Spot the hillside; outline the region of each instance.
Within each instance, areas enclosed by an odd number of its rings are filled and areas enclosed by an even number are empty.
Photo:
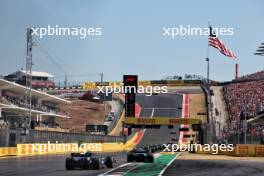
[[[61,119],[57,120],[57,124],[58,122],[62,128],[66,129],[70,129],[71,132],[84,132],[85,130],[85,125],[88,124],[103,124],[105,117],[109,112],[111,107],[107,102],[106,105],[93,102],[91,102],[83,100],[74,100],[76,101],[72,101],[72,103],[67,105],[61,105],[60,108],[63,111],[67,112],[70,118],[68,119]]]

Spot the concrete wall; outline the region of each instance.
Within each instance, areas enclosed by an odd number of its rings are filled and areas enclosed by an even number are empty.
[[[215,126],[215,127],[216,136],[219,140],[223,134],[223,128],[226,124],[226,122],[228,119],[228,114],[226,104],[224,98],[223,87],[221,86],[212,86],[211,88],[213,92],[212,101],[213,108],[212,112],[212,116]]]

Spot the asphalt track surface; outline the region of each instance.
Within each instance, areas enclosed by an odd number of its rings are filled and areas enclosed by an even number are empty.
[[[182,105],[182,98],[183,96],[179,94],[161,94],[157,95],[150,96],[142,95],[138,95],[137,97],[137,101],[141,107],[140,119],[141,118],[164,117],[177,118],[181,117]],[[171,139],[174,138],[179,139],[179,125],[175,125],[173,129],[168,129],[168,126],[163,126],[162,125],[160,129],[149,129],[145,130],[145,134],[144,134],[143,138],[139,144],[139,146],[145,146],[149,144],[165,144],[171,142]],[[177,131],[176,135],[174,134],[170,134],[171,131]]]
[[[67,156],[67,155],[48,155],[44,156],[38,156],[19,158],[6,158],[0,159],[0,175],[3,176],[58,176],[93,176],[101,174],[107,171],[111,169],[105,168],[104,168],[100,170],[77,170],[69,171],[65,170],[65,160]],[[116,154],[112,154],[115,158],[117,163],[114,165],[117,166],[124,163],[126,158],[126,153],[120,153]],[[105,155],[100,155],[103,156],[107,156]]]
[[[48,155],[46,156],[37,156],[18,158],[4,158],[0,159],[0,176],[12,176],[16,175],[23,176],[48,176],[52,175],[61,176],[92,176],[102,174],[110,170],[106,168],[99,170],[83,170],[65,171],[65,160],[68,155]],[[138,95],[137,98],[138,103],[142,106],[141,116],[150,118],[152,112],[154,117],[179,117],[182,111],[176,108],[181,107],[182,100],[182,96],[177,94],[171,95],[163,94],[165,95],[156,95],[150,96],[142,95]],[[163,127],[160,129],[154,129],[148,130],[147,129],[143,139],[145,141],[139,144],[143,145],[167,142],[170,140],[170,136],[168,135],[170,131],[167,127]],[[120,153],[118,154],[113,154],[117,162],[114,166],[118,166],[126,163],[126,153]]]
[[[264,162],[251,161],[227,160],[174,160],[174,161],[166,170],[163,175],[168,176],[173,176],[177,175],[186,176],[240,176],[263,176],[264,174]]]

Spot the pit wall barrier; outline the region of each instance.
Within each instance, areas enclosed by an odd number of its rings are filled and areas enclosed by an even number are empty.
[[[251,144],[245,145],[241,144],[237,144],[236,146],[235,155],[238,156],[249,156],[264,157],[264,145],[257,145]]]
[[[18,144],[17,147],[12,147],[16,150],[13,151],[13,155],[22,156],[46,155],[49,154],[65,154],[73,152],[78,152],[91,151],[97,153],[123,152],[131,150],[135,147],[138,136],[136,134],[133,138],[126,143],[85,143],[81,145],[85,146],[87,147],[81,147],[76,143],[65,143],[37,144]],[[6,153],[5,156],[9,156]],[[57,149],[56,147],[57,144]]]
[[[44,155],[51,154],[67,154],[73,152],[77,152],[92,151],[96,153],[122,152],[132,150],[138,143],[140,138],[141,139],[142,138],[142,134],[140,132],[135,135],[129,140],[125,143],[82,143],[82,147],[80,147],[80,144],[76,143],[48,143],[50,144],[45,143],[23,144],[17,144],[17,147],[6,147],[0,148],[0,157],[12,156],[16,156],[20,157],[25,156]]]
[[[17,154],[17,148],[15,147],[1,147],[0,150],[0,157],[11,156],[16,156]]]
[[[216,155],[226,155],[230,156],[247,157],[264,157],[264,145],[246,144],[237,144],[234,148],[234,150],[232,151],[220,151],[220,149]],[[206,151],[202,149],[197,151],[194,153],[201,154],[210,154],[214,155],[214,150]]]
[[[124,151],[125,145],[126,144],[120,143],[83,143],[81,148],[77,143],[52,143],[48,144],[18,144],[17,147],[17,156],[32,156],[37,155],[58,154],[65,154],[73,152],[80,152],[91,151],[97,153],[121,152]]]

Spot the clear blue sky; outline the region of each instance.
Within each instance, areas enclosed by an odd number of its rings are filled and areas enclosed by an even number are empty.
[[[243,0],[201,1],[151,0],[133,0],[129,1],[119,0],[25,0],[0,0],[0,74],[6,74],[19,69],[25,60],[26,42],[26,27],[44,27],[57,24],[61,27],[102,27],[103,35],[84,39],[76,37],[63,37],[53,36],[40,39],[48,47],[49,51],[64,68],[68,74],[85,74],[103,72],[106,80],[120,80],[123,74],[138,74],[141,79],[159,79],[168,75],[182,75],[186,73],[206,75],[206,62],[207,36],[191,36],[170,38],[162,36],[162,27],[176,27],[180,25],[196,27],[206,27],[209,20],[214,27],[234,27],[234,36],[222,36],[221,38],[228,47],[235,52],[238,57],[238,61],[233,61],[222,55],[214,48],[210,48],[211,66],[211,78],[220,81],[234,79],[235,62],[239,63],[240,75],[251,73],[262,70],[264,66],[264,57],[254,55],[254,52],[264,39],[264,0]],[[35,45],[33,55],[34,65],[32,70],[45,71],[55,75],[64,75],[63,71],[56,66],[40,52],[39,48]],[[71,80],[78,79],[98,79],[93,77],[71,78]]]

